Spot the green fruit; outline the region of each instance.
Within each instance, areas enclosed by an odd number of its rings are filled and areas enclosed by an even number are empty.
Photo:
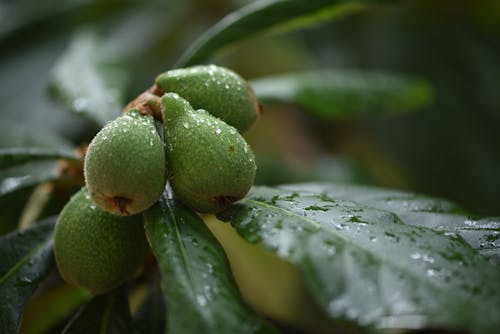
[[[170,183],[175,194],[185,204],[198,212],[209,213],[215,213],[223,210],[245,196],[253,184],[256,168],[254,156],[252,150],[235,128],[202,110],[194,110],[188,102],[175,93],[167,93],[161,99],[161,108],[164,115],[165,135],[170,172]]]
[[[206,66],[197,66],[181,69],[171,70],[159,75],[156,79],[156,85],[164,92],[173,92],[178,94],[188,101],[196,109],[203,109],[238,129],[241,133],[248,129],[257,119],[259,115],[259,105],[254,93],[251,88],[244,79],[234,72],[226,68],[213,65]]]
[[[148,246],[142,224],[141,216],[122,217],[111,214],[102,210],[93,203],[85,188],[77,192],[65,206],[59,216],[55,227],[54,246],[54,252],[57,265],[62,278],[69,283],[86,289],[95,294],[102,294],[116,287],[134,275],[147,254]]]
[[[107,211],[119,215],[133,215],[143,211],[153,205],[162,193],[166,183],[166,160],[163,142],[156,130],[153,116],[143,115],[134,109],[106,125],[94,138],[90,144],[85,158],[84,171],[86,184],[93,200],[98,206]]]

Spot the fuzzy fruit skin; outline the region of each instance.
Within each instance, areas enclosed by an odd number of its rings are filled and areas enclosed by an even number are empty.
[[[148,245],[143,228],[141,216],[120,217],[102,210],[93,203],[85,188],[83,188],[73,196],[60,213],[55,227],[54,244],[54,254],[58,269],[63,279],[70,284],[84,288],[95,294],[105,293],[115,288],[128,279],[132,277],[143,261],[147,253]]]
[[[241,133],[245,132],[257,119],[260,113],[258,102],[252,89],[244,79],[234,72],[226,68],[213,65],[203,65],[180,69],[171,70],[161,74],[156,78],[156,85],[160,87],[163,92],[173,92],[178,94],[185,99],[192,105],[194,109],[203,109],[233,126]]]
[[[256,168],[254,155],[250,147],[236,129],[203,110],[194,110],[188,102],[175,93],[166,93],[161,99],[161,106],[165,122],[165,138],[167,145],[167,154],[170,171],[170,183],[175,194],[182,202],[196,211],[204,213],[217,213],[229,207],[236,201],[244,197],[252,186],[254,181]]]
[[[105,126],[94,138],[88,148],[84,164],[85,183],[93,200],[100,208],[117,215],[133,215],[143,211],[153,205],[163,192],[166,182],[166,170],[165,145],[156,130],[152,116],[142,115],[137,110],[131,110]]]

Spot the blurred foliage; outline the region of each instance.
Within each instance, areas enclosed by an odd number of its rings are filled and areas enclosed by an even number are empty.
[[[356,120],[321,120],[302,114],[302,110],[293,108],[291,117],[302,120],[288,129],[290,121],[274,122],[271,129],[263,121],[248,135],[259,159],[267,162],[260,167],[268,183],[302,180],[310,168],[310,181],[324,179],[315,167],[326,159],[341,159],[364,175],[362,182],[414,190],[455,200],[476,214],[499,214],[500,162],[500,98],[497,92],[500,86],[500,4],[493,0],[474,1],[437,1],[409,2],[404,6],[384,6],[358,13],[336,22],[290,33],[276,32],[247,38],[218,54],[211,61],[231,67],[246,77],[255,78],[293,71],[328,69],[344,70],[348,69],[393,71],[417,75],[429,81],[435,89],[435,103],[420,112],[399,114],[395,116],[374,115]],[[0,74],[1,128],[23,129],[28,135],[7,136],[1,133],[0,146],[21,146],[26,137],[38,137],[39,146],[55,137],[77,144],[88,142],[99,127],[91,122],[65,112],[66,108],[48,97],[47,88],[57,61],[74,46],[73,38],[90,27],[100,36],[98,41],[120,58],[112,60],[123,64],[120,82],[126,89],[119,103],[125,103],[149,86],[157,73],[172,67],[188,45],[225,14],[252,1],[232,0],[192,1],[74,0],[26,1],[5,1],[0,4]],[[288,144],[274,145],[271,153],[265,137],[280,133],[282,143],[299,142],[300,149]],[[277,112],[284,117],[283,106],[266,106],[263,120]],[[80,68],[73,68],[75,83],[81,78]],[[332,165],[324,164],[325,175],[331,175]],[[280,171],[267,173],[267,166]],[[353,181],[348,172],[345,181]]]
[[[325,40],[331,41],[328,48],[316,48],[315,56],[323,66],[374,68],[383,68],[419,74],[430,80],[436,89],[436,104],[423,112],[390,118],[368,118],[364,121],[349,126],[341,125],[342,131],[350,131],[348,136],[331,134],[331,127],[321,125],[328,142],[348,154],[362,157],[365,147],[352,147],[350,141],[353,136],[369,143],[386,155],[406,173],[406,187],[423,192],[443,196],[457,201],[473,212],[499,214],[499,198],[500,139],[498,128],[500,124],[500,102],[497,92],[500,86],[499,75],[499,53],[500,11],[497,1],[466,1],[459,4],[448,1],[431,1],[418,8],[394,9],[384,9],[368,14],[362,14],[340,23],[333,29],[319,29],[307,36],[308,45],[312,47]]]

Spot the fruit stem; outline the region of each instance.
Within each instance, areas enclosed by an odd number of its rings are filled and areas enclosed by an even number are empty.
[[[123,115],[134,109],[138,111],[144,115],[150,115],[160,122],[163,122],[163,115],[161,111],[160,105],[160,98],[161,90],[160,92],[155,84],[149,89],[141,94],[127,105],[124,109]]]

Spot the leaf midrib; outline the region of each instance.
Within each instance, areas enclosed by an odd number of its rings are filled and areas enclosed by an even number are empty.
[[[169,214],[174,226],[175,230],[176,238],[177,238],[182,257],[183,262],[186,268],[186,273],[187,271],[188,278],[192,285],[194,285],[193,275],[190,269],[186,248],[185,248],[183,240],[181,236],[179,226],[176,217],[173,213],[173,209],[167,198],[165,201],[169,210]]]

